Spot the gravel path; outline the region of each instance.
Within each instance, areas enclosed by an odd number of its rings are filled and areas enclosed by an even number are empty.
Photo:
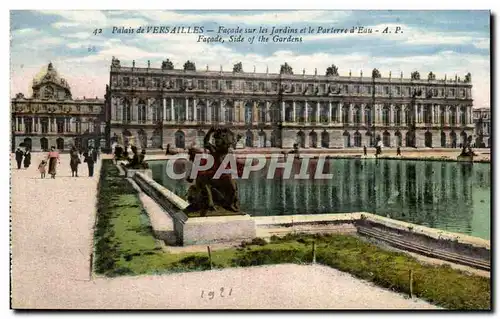
[[[95,197],[100,165],[96,165],[96,174],[92,179],[87,176],[86,166],[80,165],[81,177],[72,179],[69,167],[69,156],[63,154],[56,179],[40,179],[37,169],[41,154],[33,153],[32,166],[26,170],[12,169],[12,201],[11,205],[12,231],[11,235],[12,263],[12,306],[16,309],[96,309],[184,309],[188,308],[273,309],[309,308],[334,309],[397,309],[434,308],[436,307],[420,300],[411,300],[400,294],[382,289],[331,268],[317,265],[280,265],[260,267],[229,269],[155,276],[122,277],[113,279],[99,278],[90,279],[89,268],[95,210]],[[225,288],[222,297],[220,288]],[[11,163],[14,168],[14,161],[11,156]],[[208,293],[214,291],[214,296]]]

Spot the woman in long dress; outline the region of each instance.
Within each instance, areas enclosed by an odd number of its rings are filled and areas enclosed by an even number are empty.
[[[24,154],[24,168],[28,168],[30,166],[31,162],[31,153],[29,149],[28,148]]]
[[[78,150],[73,146],[70,152],[70,165],[72,173],[72,177],[78,177],[78,166],[80,163],[80,159]]]
[[[54,180],[56,173],[56,168],[58,163],[60,163],[59,153],[56,151],[54,146],[52,146],[47,158],[47,160],[49,164],[49,174],[51,174],[51,178],[53,178]]]

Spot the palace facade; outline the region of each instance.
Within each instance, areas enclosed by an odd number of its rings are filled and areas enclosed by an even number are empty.
[[[22,143],[33,151],[45,151],[54,146],[61,151],[69,150],[74,145],[81,148],[85,148],[89,146],[105,146],[105,136],[104,99],[90,99],[86,98],[73,100],[70,87],[64,78],[61,77],[50,62],[45,73],[33,80],[31,97],[27,98],[22,93],[18,93],[11,101],[11,109],[12,137],[11,146],[13,151]]]
[[[474,132],[476,137],[475,142],[475,147],[486,147],[491,148],[491,113],[490,108],[478,108],[473,110],[473,120],[475,128]]]
[[[380,72],[375,68],[369,76],[357,75],[339,76],[336,65],[327,68],[326,75],[313,74],[294,74],[292,67],[285,63],[278,73],[243,72],[242,63],[235,64],[232,72],[223,71],[198,70],[193,62],[187,61],[182,69],[174,69],[172,62],[166,59],[159,68],[151,68],[149,60],[147,67],[123,66],[118,59],[113,58],[110,70],[110,83],[106,90],[106,119],[109,125],[107,134],[110,141],[132,141],[141,148],[165,148],[167,144],[179,148],[185,148],[192,144],[201,145],[204,135],[211,126],[227,126],[244,137],[239,142],[239,147],[267,147],[290,148],[296,143],[305,148],[339,148],[373,146],[379,138],[386,147],[458,147],[472,138],[474,127],[472,117],[471,74],[467,74],[463,80],[456,76],[452,79],[437,79],[431,71],[425,79],[421,79],[419,72],[413,72],[410,78],[402,78],[404,74],[382,78]]]

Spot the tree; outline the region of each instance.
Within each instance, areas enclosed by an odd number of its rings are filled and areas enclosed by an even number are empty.
[[[326,69],[326,76],[339,76],[338,71],[338,67],[333,64],[331,66]]]
[[[195,63],[192,62],[188,60],[184,65],[184,71],[196,71],[196,68]]]
[[[164,61],[163,60],[161,67],[162,70],[173,70],[174,68],[174,66],[172,62],[168,59]]]

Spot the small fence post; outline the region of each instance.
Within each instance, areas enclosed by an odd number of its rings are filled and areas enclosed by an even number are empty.
[[[409,297],[412,298],[413,298],[413,270],[410,269],[409,272]]]
[[[209,246],[207,246],[209,261],[209,265],[211,271],[212,269],[212,261],[211,250]]]
[[[315,241],[313,241],[312,250],[313,258],[312,263],[315,264],[316,262],[316,246]]]

